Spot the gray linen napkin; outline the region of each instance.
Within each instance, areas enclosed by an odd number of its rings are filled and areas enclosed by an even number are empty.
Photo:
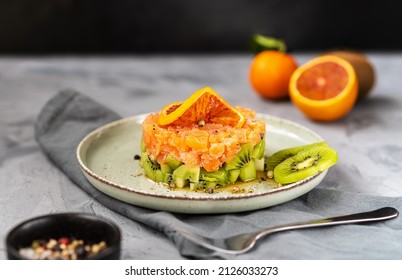
[[[75,156],[75,151],[79,142],[86,134],[104,124],[120,118],[117,114],[85,96],[72,90],[66,90],[59,93],[45,105],[37,120],[35,130],[37,141],[49,159],[75,183],[105,206],[129,218],[164,232],[172,241],[183,256],[198,259],[388,259],[402,259],[402,219],[398,218],[384,222],[338,226],[329,228],[310,229],[286,232],[275,234],[260,241],[255,249],[245,254],[234,256],[209,251],[192,244],[175,232],[170,225],[175,224],[193,232],[212,237],[224,237],[265,227],[291,222],[307,220],[371,210],[390,205],[402,211],[402,198],[368,196],[356,193],[349,193],[325,188],[325,180],[312,191],[295,200],[276,206],[260,210],[234,214],[198,215],[177,214],[138,207],[122,202],[106,195],[94,188],[82,174]]]

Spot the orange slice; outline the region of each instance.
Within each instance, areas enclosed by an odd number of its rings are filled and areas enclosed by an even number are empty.
[[[292,101],[305,115],[314,120],[323,121],[334,121],[348,114],[352,109],[357,99],[358,87],[358,81],[353,67],[350,63],[343,59],[332,55],[324,55],[311,60],[297,69],[292,75],[289,84],[290,97]]]
[[[242,127],[245,121],[244,116],[230,105],[210,87],[206,87],[200,89],[191,95],[188,99],[183,102],[176,102],[166,105],[161,111],[158,120],[158,125],[170,125],[170,124],[187,126],[195,124],[202,126],[208,123],[223,124],[238,128]]]

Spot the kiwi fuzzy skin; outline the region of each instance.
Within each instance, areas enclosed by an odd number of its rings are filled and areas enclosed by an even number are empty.
[[[366,98],[370,95],[371,91],[375,84],[376,77],[374,67],[367,57],[362,53],[355,51],[349,51],[345,50],[341,51],[333,51],[328,54],[334,55],[346,60],[352,65],[356,73],[359,85],[358,96],[358,100],[360,101]]]

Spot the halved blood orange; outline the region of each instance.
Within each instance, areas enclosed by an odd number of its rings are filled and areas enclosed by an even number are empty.
[[[183,102],[176,102],[168,104],[162,109],[158,118],[158,125],[168,125],[172,124],[177,125],[183,125],[183,126],[195,124],[202,125],[209,123],[223,124],[238,128],[242,127],[245,121],[244,116],[230,105],[210,87],[206,87],[200,89],[192,94],[188,99]]]
[[[350,112],[356,102],[358,90],[358,82],[355,71],[352,65],[344,59],[330,55],[325,55],[313,59],[298,68],[291,77],[289,84],[289,91],[291,100],[305,115],[314,120],[323,121],[334,121],[344,116]]]

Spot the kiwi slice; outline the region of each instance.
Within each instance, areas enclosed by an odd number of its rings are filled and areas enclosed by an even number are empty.
[[[200,172],[200,168],[198,167],[188,167],[185,165],[180,165],[178,168],[173,171],[173,181],[177,187],[182,188],[190,184],[190,189],[193,190],[197,188],[197,185],[199,181]]]
[[[302,180],[306,178],[314,175],[327,169],[337,163],[338,157],[336,151],[329,147],[321,145],[322,146],[311,147],[298,153],[297,154],[286,159],[277,165],[274,170],[274,177],[276,182],[283,184],[287,184]]]
[[[160,169],[163,173],[168,174],[172,174],[173,170],[168,164],[160,164]]]
[[[240,169],[233,169],[228,171],[227,171],[230,183],[235,183],[239,177],[240,173]]]
[[[144,152],[143,152],[141,156],[141,160],[140,163],[143,169],[146,176],[153,181],[157,182],[161,182],[168,183],[172,182],[173,176],[172,178],[171,169],[166,165],[162,165],[162,166],[154,160],[148,155]]]
[[[199,181],[198,185],[197,183],[197,188],[202,188],[207,189],[212,188],[212,189],[216,187],[218,185],[217,182],[213,181]]]
[[[253,180],[257,178],[257,171],[256,169],[254,160],[250,160],[250,161],[243,165],[242,169],[241,167],[240,170],[239,177],[241,181],[245,182]]]
[[[238,169],[242,168],[244,165],[250,161],[251,161],[251,153],[253,148],[251,144],[242,144],[241,147],[240,151],[237,154],[231,161],[226,163],[225,165],[225,169],[229,171],[229,170]]]
[[[261,135],[261,140],[254,146],[251,153],[251,157],[254,161],[256,170],[259,171],[264,171],[265,167],[265,160],[264,156],[265,152],[265,143],[264,134]]]
[[[265,170],[268,171],[272,170],[273,171],[278,164],[302,151],[312,148],[317,147],[323,146],[327,146],[327,142],[318,142],[311,144],[298,146],[285,149],[279,151],[270,156],[265,159]]]
[[[146,151],[146,147],[142,139],[141,142],[141,151],[142,153]]]
[[[201,181],[211,182],[215,182],[216,184],[214,185],[219,185],[223,186],[227,185],[230,181],[229,178],[228,173],[224,168],[220,168],[218,171],[214,172],[208,172],[204,170],[206,169],[201,168],[199,179]]]
[[[235,157],[229,162],[225,164],[225,169],[229,172],[233,170],[240,170],[239,175],[240,180],[244,182],[256,179],[256,168],[254,160],[251,155],[253,150],[253,146],[250,144],[243,144],[242,146],[241,144],[241,149]]]
[[[181,162],[177,159],[170,155],[167,155],[166,160],[166,164],[173,170],[174,170],[176,169],[184,163]]]
[[[173,183],[179,188],[190,186],[190,190],[195,190],[199,188],[213,188],[217,186],[223,186],[234,183],[238,180],[245,182],[256,179],[257,175],[257,170],[263,171],[264,163],[265,141],[261,135],[261,141],[253,147],[252,144],[243,144],[238,154],[228,163],[215,172],[208,172],[204,169],[199,167],[190,168],[169,154],[166,158],[166,162],[161,164],[159,163],[146,153],[146,148],[141,141],[141,148],[142,152],[140,164],[144,170],[145,175],[150,179],[156,182]]]
[[[265,139],[261,139],[253,148],[253,149],[251,153],[251,158],[255,159],[259,159],[263,158],[263,157],[265,153]]]

